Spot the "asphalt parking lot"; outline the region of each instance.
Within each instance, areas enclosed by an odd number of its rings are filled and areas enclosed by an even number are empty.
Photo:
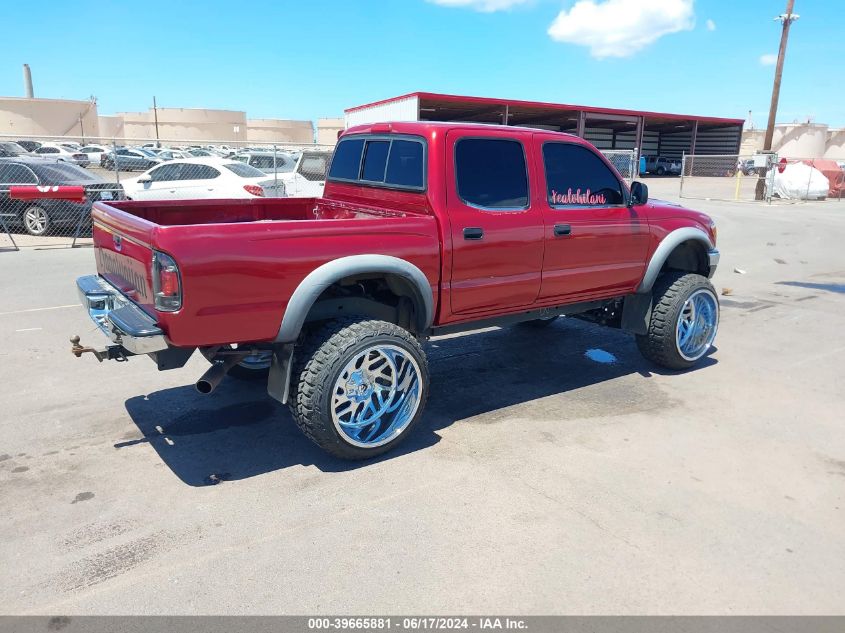
[[[371,463],[345,463],[327,457],[299,433],[286,410],[259,388],[229,379],[211,396],[198,395],[192,385],[208,364],[197,354],[184,369],[158,373],[147,358],[107,364],[69,354],[70,334],[92,343],[100,336],[77,303],[73,279],[94,269],[90,248],[1,251],[0,358],[0,557],[4,571],[0,599],[5,614],[371,614],[386,613],[843,614],[845,578],[845,364],[845,204],[758,205],[683,200],[717,218],[722,262],[713,284],[722,292],[722,322],[714,353],[696,370],[674,375],[647,364],[628,335],[566,318],[541,331],[515,327],[433,340],[428,345],[433,389],[424,421],[399,451]],[[652,194],[673,198],[676,182],[651,180]]]

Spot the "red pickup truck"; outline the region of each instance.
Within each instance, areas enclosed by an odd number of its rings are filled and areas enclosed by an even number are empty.
[[[342,134],[334,153],[322,198],[231,200],[95,202],[92,213],[97,274],[76,280],[82,303],[112,343],[98,348],[84,348],[74,336],[73,353],[92,352],[101,360],[148,354],[162,370],[183,366],[197,348],[212,364],[196,385],[201,393],[210,393],[225,376],[266,379],[270,396],[290,405],[295,421],[308,437],[337,457],[368,458],[393,448],[420,419],[429,390],[429,375],[421,341],[433,335],[520,322],[541,325],[564,314],[631,331],[644,357],[671,370],[690,367],[707,353],[717,332],[719,301],[709,280],[719,261],[714,223],[707,215],[649,199],[646,186],[636,181],[629,188],[610,163],[591,144],[573,135],[524,128],[453,123],[396,122],[355,127]]]

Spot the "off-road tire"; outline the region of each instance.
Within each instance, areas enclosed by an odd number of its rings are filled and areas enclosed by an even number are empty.
[[[694,360],[688,360],[681,355],[676,343],[676,332],[679,315],[688,297],[698,290],[705,289],[711,292],[718,305],[718,296],[710,281],[701,274],[681,273],[665,273],[658,278],[652,291],[653,303],[647,334],[636,336],[636,342],[639,350],[646,359],[667,369],[680,370],[690,368],[700,361],[708,353]]]
[[[351,460],[368,459],[392,450],[410,434],[422,416],[429,389],[429,377],[426,356],[419,342],[407,331],[392,323],[360,317],[348,317],[325,322],[304,335],[301,344],[297,346],[292,374],[291,396],[289,404],[295,422],[305,435],[320,447],[335,457]],[[348,442],[335,427],[330,410],[333,387],[339,374],[350,360],[364,349],[378,343],[396,346],[414,357],[420,371],[420,390],[419,405],[412,420],[396,438],[385,444],[373,448],[356,446]]]

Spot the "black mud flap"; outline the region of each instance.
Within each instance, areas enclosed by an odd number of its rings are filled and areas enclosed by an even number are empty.
[[[283,404],[287,403],[289,397],[291,373],[292,369],[294,344],[276,345],[275,346],[268,378],[268,393],[270,396]]]
[[[643,335],[647,334],[651,316],[652,308],[652,294],[650,293],[626,295],[624,299],[621,326],[623,330],[636,334]]]

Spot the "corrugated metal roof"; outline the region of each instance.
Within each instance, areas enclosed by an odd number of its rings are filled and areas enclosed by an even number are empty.
[[[424,100],[464,104],[468,106],[479,105],[491,106],[496,105],[532,109],[539,109],[563,111],[583,111],[593,114],[621,115],[626,116],[641,116],[649,118],[687,121],[696,120],[702,123],[743,126],[745,119],[739,119],[647,111],[544,102],[467,96],[424,92],[414,92],[346,109],[345,114],[376,106],[414,97]]]

